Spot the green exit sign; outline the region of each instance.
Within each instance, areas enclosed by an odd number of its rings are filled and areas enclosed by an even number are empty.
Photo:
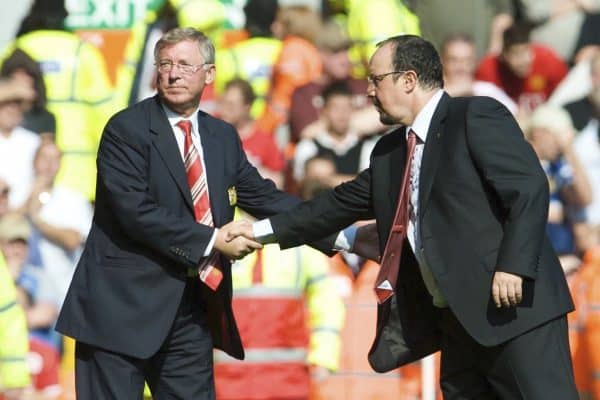
[[[165,0],[66,0],[65,5],[69,14],[66,21],[67,27],[71,29],[126,29],[131,27],[133,23],[143,18],[148,10],[155,10],[162,6]]]

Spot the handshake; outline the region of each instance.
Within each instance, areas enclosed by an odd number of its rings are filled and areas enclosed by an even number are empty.
[[[228,258],[232,260],[237,260],[242,258],[256,250],[260,249],[264,246],[255,239],[252,225],[249,221],[243,220],[238,221],[233,221],[219,228],[215,241],[214,246],[215,249]]]

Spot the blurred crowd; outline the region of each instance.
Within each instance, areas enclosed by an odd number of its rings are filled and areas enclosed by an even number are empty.
[[[97,47],[64,26],[68,13],[63,0],[36,0],[0,58],[0,399],[73,399],[73,344],[52,329],[92,220],[95,184],[95,157],[103,126],[113,113],[155,93],[154,44],[163,33],[176,26],[192,26],[206,33],[216,45],[216,82],[204,91],[201,108],[235,126],[250,161],[279,187],[307,199],[353,177],[368,165],[373,144],[386,132],[366,94],[366,64],[378,41],[397,34],[421,35],[435,44],[443,60],[445,89],[452,96],[488,96],[496,98],[515,116],[546,172],[550,189],[547,233],[563,265],[578,310],[569,315],[571,349],[581,398],[600,399],[600,192],[600,0],[249,0],[235,3],[244,23],[228,21],[230,0],[164,0],[131,27],[120,62],[111,66]],[[215,352],[216,391],[220,399],[418,399],[421,395],[421,365],[415,364],[387,374],[374,374],[365,359],[375,330],[376,304],[372,289],[379,265],[345,252],[329,259],[307,248],[284,252],[268,246],[233,265],[234,305],[248,359],[243,365]],[[114,80],[108,75],[109,66],[116,71]]]

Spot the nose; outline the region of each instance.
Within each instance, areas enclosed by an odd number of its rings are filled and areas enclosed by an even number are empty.
[[[371,80],[367,80],[368,84],[366,92],[368,97],[372,97],[371,98],[375,96],[375,92],[376,88],[374,84]]]

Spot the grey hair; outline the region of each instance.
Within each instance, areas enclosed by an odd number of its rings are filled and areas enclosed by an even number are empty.
[[[215,60],[215,49],[211,40],[203,33],[191,27],[185,28],[174,28],[165,33],[156,44],[154,50],[154,55],[155,61],[158,61],[159,51],[168,46],[176,44],[185,41],[192,41],[197,43],[201,54],[206,64],[214,64]]]

